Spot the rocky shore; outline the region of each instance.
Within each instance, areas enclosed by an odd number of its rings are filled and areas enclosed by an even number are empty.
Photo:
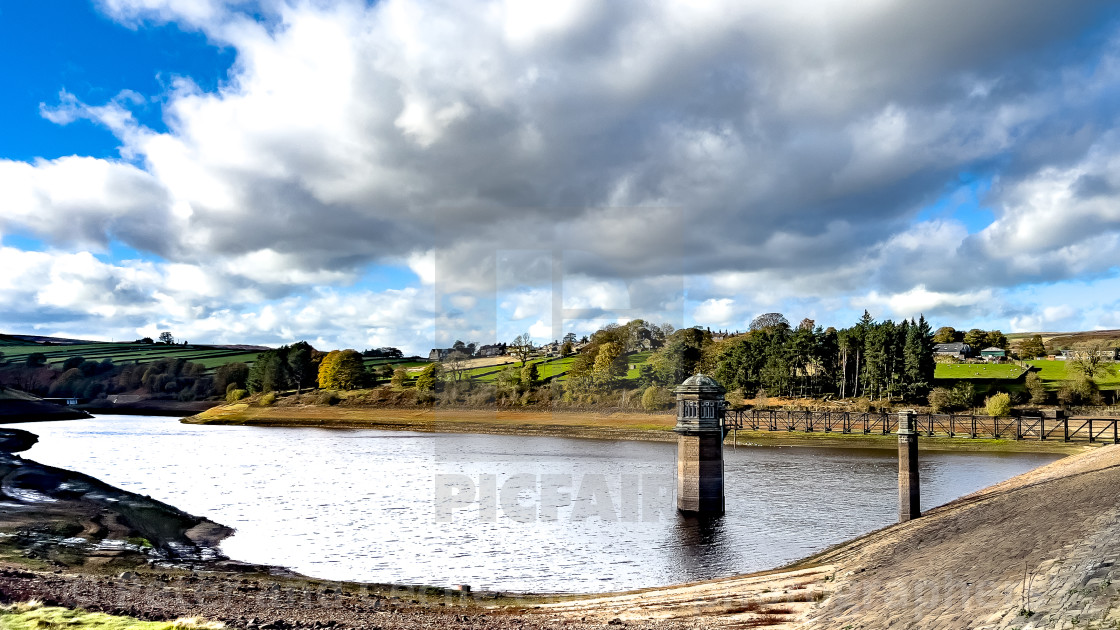
[[[229,528],[189,514],[156,500],[119,489],[83,474],[43,465],[6,451],[0,451],[0,539],[7,550],[23,557],[51,564],[106,567],[171,566],[200,562],[219,566],[230,562],[218,552],[218,543],[233,532]],[[0,446],[13,450],[26,450],[34,441],[34,436],[22,431],[0,428]]]

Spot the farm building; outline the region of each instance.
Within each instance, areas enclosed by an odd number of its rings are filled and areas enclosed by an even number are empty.
[[[971,354],[971,346],[962,342],[946,343],[936,344],[934,350],[934,354],[938,356],[949,356],[961,359],[968,358]]]
[[[1088,352],[1087,350],[1072,349],[1060,350],[1060,357],[1058,358],[1069,360],[1075,359],[1083,353]],[[1097,351],[1097,355],[1104,361],[1117,361],[1117,349],[1103,349]]]
[[[451,353],[452,349],[450,348],[439,348],[431,350],[428,357],[429,361],[438,362],[443,361]]]
[[[483,345],[477,350],[476,355],[480,357],[493,357],[506,355],[507,347],[505,343],[497,343],[499,344]]]
[[[1007,353],[1004,349],[996,347],[990,347],[981,350],[980,355],[983,359],[990,361],[996,361],[1007,358]]]

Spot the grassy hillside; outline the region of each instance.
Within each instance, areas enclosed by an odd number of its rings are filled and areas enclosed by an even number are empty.
[[[96,342],[57,344],[53,343],[33,343],[10,337],[0,337],[0,351],[5,361],[24,362],[32,353],[40,353],[46,356],[47,364],[57,368],[70,357],[80,356],[88,360],[99,361],[110,359],[117,364],[147,362],[163,358],[180,358],[203,364],[210,368],[233,362],[253,362],[260,350],[254,348],[202,345],[175,345],[109,342]]]
[[[1108,346],[1120,347],[1120,330],[1110,330],[1068,332],[1038,332],[1016,333],[1006,334],[1007,339],[1014,344],[1039,334],[1048,347],[1065,348],[1072,348],[1079,344],[1088,342],[1097,343],[1102,343]]]
[[[1026,362],[1039,369],[1038,375],[1048,389],[1057,389],[1062,381],[1075,377],[1068,368],[1067,361],[1053,360],[1037,360]],[[1103,363],[1101,371],[1093,379],[1102,390],[1109,390],[1120,389],[1120,363]]]

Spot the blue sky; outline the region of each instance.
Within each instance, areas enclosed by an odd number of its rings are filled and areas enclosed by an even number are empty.
[[[169,331],[195,342],[279,344],[305,338],[321,348],[395,345],[416,353],[456,339],[488,343],[528,332],[541,341],[631,318],[741,330],[762,311],[846,327],[866,309],[879,319],[925,315],[935,324],[1020,331],[1117,328],[1120,251],[1119,10],[1112,3],[892,1],[870,5],[726,2],[684,7],[673,3],[381,2],[122,0],[47,2],[0,1],[0,126],[0,301],[0,332],[122,339]]]
[[[0,47],[6,61],[0,69],[0,81],[5,87],[0,109],[5,131],[0,138],[0,156],[16,160],[50,159],[73,154],[107,158],[119,157],[119,141],[106,128],[87,121],[57,126],[40,115],[40,104],[56,105],[62,90],[89,104],[113,100],[123,91],[133,91],[143,102],[131,104],[130,110],[144,125],[164,131],[161,102],[173,76],[187,76],[204,88],[212,91],[225,79],[236,54],[232,48],[212,45],[200,31],[184,31],[172,24],[128,28],[106,16],[89,2],[67,0],[43,2],[6,1],[0,4]]]

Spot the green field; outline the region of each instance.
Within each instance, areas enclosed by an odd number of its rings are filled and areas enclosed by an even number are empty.
[[[115,342],[95,342],[76,344],[38,344],[15,338],[0,335],[0,361],[19,363],[25,362],[28,356],[34,353],[41,353],[46,357],[48,365],[57,369],[70,357],[80,356],[87,360],[100,362],[108,358],[118,365],[149,362],[164,358],[179,358],[203,365],[209,371],[226,364],[237,362],[252,364],[262,351],[206,345],[174,345]],[[365,365],[370,368],[390,363],[394,367],[421,367],[428,362],[409,359],[366,358]]]
[[[1018,379],[1025,369],[1016,364],[950,364],[938,363],[935,368],[935,379]]]
[[[95,342],[76,344],[38,344],[0,335],[0,361],[22,364],[32,353],[42,353],[51,367],[58,368],[69,358],[77,356],[97,362],[109,359],[118,365],[149,362],[163,358],[179,358],[204,365],[208,371],[232,362],[253,364],[260,351],[204,345],[175,345],[108,342]],[[531,360],[537,365],[539,380],[564,382],[576,356],[562,358],[556,357],[538,358]],[[520,368],[518,361],[510,364],[472,368],[466,371],[466,377],[473,381],[483,383],[494,382],[502,371],[512,366]],[[409,359],[363,358],[367,369],[388,364],[395,368],[418,368],[428,365],[428,361]],[[626,356],[628,369],[623,381],[636,381],[640,375],[640,369],[647,361],[651,353],[641,352]],[[414,380],[418,373],[409,372],[409,381]]]
[[[540,379],[550,378],[558,382],[562,382],[566,379],[567,373],[570,369],[572,364],[575,360],[575,356],[570,356],[538,365],[538,373]]]
[[[637,380],[640,375],[640,369],[647,361],[652,352],[640,352],[629,355],[627,358],[628,365],[633,367],[628,370],[624,380],[633,381]]]
[[[561,359],[555,358],[534,359],[527,362],[538,366],[538,379],[543,380],[550,377],[563,377],[574,358],[570,357]],[[501,372],[511,367],[521,369],[520,361],[507,364],[474,368],[466,371],[471,380],[484,383],[496,381]]]
[[[563,383],[567,378],[567,374],[576,359],[575,355],[563,358],[555,357],[534,359],[529,362],[538,366],[538,378],[542,381],[550,380]],[[510,364],[474,368],[466,370],[466,374],[473,382],[486,383],[494,382],[503,371],[511,367],[520,369],[520,362],[508,363]],[[623,380],[636,380],[639,375],[639,369],[646,361],[651,353],[636,353],[627,357],[628,365],[633,365],[634,369],[629,369]]]
[[[1062,381],[1073,378],[1076,374],[1071,374],[1072,371],[1067,368],[1067,361],[1055,360],[1037,360],[1026,362],[1039,369],[1038,375],[1048,389],[1057,389]],[[1120,363],[1101,363],[1101,370],[1093,379],[1101,389],[1120,389]]]
[[[176,345],[112,342],[95,342],[75,344],[51,344],[33,343],[15,338],[0,336],[1,361],[23,364],[31,354],[40,353],[44,355],[49,366],[58,369],[69,358],[79,356],[87,360],[99,362],[108,359],[118,365],[149,362],[165,358],[179,358],[204,365],[208,369],[214,369],[222,365],[234,362],[253,363],[260,351],[207,345]]]

